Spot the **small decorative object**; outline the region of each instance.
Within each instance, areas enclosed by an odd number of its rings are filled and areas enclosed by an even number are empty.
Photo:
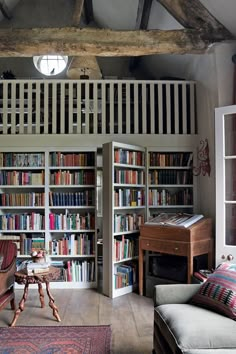
[[[207,173],[209,177],[210,176],[211,170],[209,155],[209,151],[208,140],[207,137],[205,140],[201,140],[200,143],[200,147],[198,148],[197,155],[197,160],[198,166],[193,167],[193,175],[198,176],[202,173],[202,174],[204,177]]]
[[[32,259],[34,263],[43,263],[45,262],[46,250],[42,249],[32,249],[31,256]]]

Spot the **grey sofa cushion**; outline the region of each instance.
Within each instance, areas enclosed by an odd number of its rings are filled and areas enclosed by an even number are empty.
[[[236,354],[236,321],[223,316],[211,311],[188,304],[168,304],[166,305],[161,305],[155,308],[154,319],[155,322],[171,349],[173,353],[196,354],[210,354],[217,353],[221,354],[228,353]]]

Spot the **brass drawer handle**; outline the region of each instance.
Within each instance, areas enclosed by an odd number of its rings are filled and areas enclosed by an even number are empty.
[[[174,250],[177,251],[180,249],[177,247],[175,247]]]
[[[151,244],[147,243],[145,244],[148,246]]]

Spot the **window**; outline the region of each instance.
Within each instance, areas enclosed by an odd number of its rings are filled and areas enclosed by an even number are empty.
[[[53,55],[43,55],[41,56],[34,56],[33,59],[34,64],[37,70],[41,73],[47,76],[51,76],[56,75],[62,72],[66,67],[68,62],[68,58],[67,56]]]

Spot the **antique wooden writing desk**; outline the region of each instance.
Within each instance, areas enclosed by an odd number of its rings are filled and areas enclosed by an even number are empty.
[[[213,246],[212,229],[212,220],[208,218],[204,218],[187,228],[181,227],[144,224],[140,226],[139,251],[139,294],[143,296],[143,271],[144,251],[150,251],[173,255],[186,256],[187,258],[187,283],[191,283],[191,277],[193,274],[193,257],[204,254],[208,254],[208,266],[210,270],[212,267]]]

